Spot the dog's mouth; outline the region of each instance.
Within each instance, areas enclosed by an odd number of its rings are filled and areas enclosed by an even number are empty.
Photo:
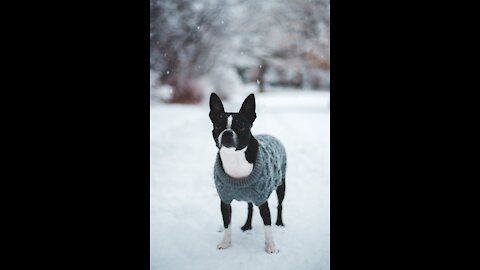
[[[220,148],[222,147],[231,148],[235,148],[236,146],[236,145],[233,138],[227,138],[223,137],[219,139],[218,147]]]
[[[230,148],[235,148],[235,146],[233,142],[224,142],[219,146],[223,147]]]

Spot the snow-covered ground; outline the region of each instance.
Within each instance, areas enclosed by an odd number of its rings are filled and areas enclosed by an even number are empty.
[[[285,199],[283,205],[283,219],[286,227],[272,226],[274,240],[281,253],[268,255],[264,250],[264,227],[258,209],[254,208],[252,231],[242,232],[240,228],[247,218],[247,203],[236,201],[232,202],[232,246],[225,250],[217,250],[216,246],[224,236],[219,200],[213,180],[213,166],[217,149],[214,144],[211,133],[212,127],[208,114],[209,110],[207,101],[200,105],[177,105],[153,104],[150,109],[151,163],[150,202],[150,269],[174,270],[257,269],[323,269],[330,269],[330,113],[328,108],[329,92],[284,90],[256,95],[257,117],[252,130],[253,134],[267,133],[276,136],[284,143],[288,157]],[[224,104],[226,111],[237,112],[247,94],[243,94]],[[276,219],[277,198],[274,192],[269,199],[273,225]]]

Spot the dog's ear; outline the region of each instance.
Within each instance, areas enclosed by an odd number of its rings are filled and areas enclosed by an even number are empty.
[[[217,115],[224,112],[224,109],[222,101],[220,99],[217,94],[213,93],[211,93],[210,98],[210,111],[209,115],[212,120],[214,120],[211,118],[215,115]]]
[[[245,115],[250,121],[252,125],[255,119],[256,119],[255,106],[255,98],[254,94],[250,94],[244,101],[239,112],[239,113]]]

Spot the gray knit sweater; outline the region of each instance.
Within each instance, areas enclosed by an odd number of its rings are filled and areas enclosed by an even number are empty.
[[[259,206],[266,202],[271,193],[281,184],[286,172],[286,163],[287,161],[285,149],[281,142],[273,136],[267,135],[259,135],[255,136],[258,142],[258,149],[256,161],[254,164],[253,169],[249,176],[242,178],[232,178],[225,173],[221,162],[220,154],[217,154],[217,158],[214,167],[214,177],[216,188],[221,200],[226,203],[231,203],[232,200],[252,202],[257,206]]]

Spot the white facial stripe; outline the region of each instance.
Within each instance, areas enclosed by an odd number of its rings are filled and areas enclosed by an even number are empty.
[[[230,115],[227,120],[227,125],[226,129],[231,129],[232,119],[233,121],[233,116]]]
[[[219,148],[221,145],[221,141],[223,133],[228,130],[232,131],[233,135],[233,139],[235,144],[237,143],[237,136],[235,132],[235,131],[232,130],[231,127],[233,119],[233,117],[231,114],[227,119],[227,124],[226,129],[221,132],[218,137],[218,142]]]

